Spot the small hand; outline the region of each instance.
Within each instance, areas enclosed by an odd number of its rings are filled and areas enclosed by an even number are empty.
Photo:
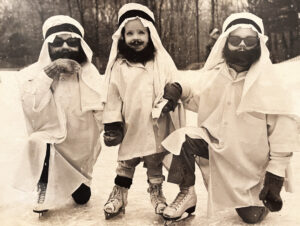
[[[162,113],[167,113],[171,111],[174,111],[177,105],[176,103],[174,107],[174,105],[172,101],[170,100],[168,100],[168,101],[165,105],[162,110]]]
[[[280,195],[281,187],[282,189],[284,179],[283,178],[273,174],[269,172],[266,172],[264,184],[264,186],[259,195],[259,199],[262,200],[264,205],[272,212],[278,211],[281,210],[283,203],[281,198]]]
[[[77,73],[80,69],[81,67],[79,63],[73,60],[61,58],[51,62],[51,64],[44,68],[45,73],[52,79],[57,76],[60,76],[61,73],[68,74],[72,74]]]
[[[104,139],[104,142],[106,146],[115,146],[121,143],[123,139],[123,133],[121,131],[117,130],[112,130],[108,131],[105,131],[103,135]]]
[[[79,63],[75,61],[70,59],[65,59],[61,58],[54,61],[52,62],[55,63],[61,73],[66,73],[73,74],[79,71],[81,67]]]
[[[164,93],[163,98],[168,100],[168,101],[162,110],[162,113],[166,113],[172,111],[174,111],[178,104],[178,100],[180,99],[182,93],[182,89],[179,83],[167,83],[164,88]]]

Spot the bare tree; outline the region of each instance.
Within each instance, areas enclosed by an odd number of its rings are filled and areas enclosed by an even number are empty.
[[[45,20],[45,13],[43,7],[43,1],[41,0],[28,0],[28,1],[31,5],[33,9],[36,9],[41,21],[42,24]]]
[[[71,2],[70,0],[67,0],[68,9],[69,13],[70,16],[73,17],[72,13],[72,9]]]
[[[197,62],[200,62],[200,53],[199,49],[200,51],[199,44],[199,35],[200,31],[199,22],[199,0],[195,0],[196,10],[195,8],[196,12],[196,40],[197,56]]]
[[[158,11],[158,24],[157,22],[158,26],[158,30],[160,37],[161,35],[162,20],[161,15],[162,17],[162,9],[164,2],[164,0],[160,0]]]
[[[215,0],[211,0],[211,28],[212,30],[215,26]]]
[[[84,3],[84,0],[76,0],[77,6],[79,13],[80,17],[80,21],[83,27],[85,27],[84,13],[85,11],[83,3]]]

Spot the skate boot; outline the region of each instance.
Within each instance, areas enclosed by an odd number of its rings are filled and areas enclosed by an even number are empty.
[[[39,217],[40,216],[44,215],[42,214],[48,211],[44,203],[46,194],[47,184],[48,183],[43,183],[39,182],[37,191],[38,195],[37,202],[33,209],[33,212],[38,213],[39,213]]]
[[[104,212],[106,221],[107,220],[116,216],[120,214],[120,212],[124,212],[122,213],[125,214],[125,207],[127,204],[128,188],[121,187],[117,185],[115,185],[110,195],[108,200],[104,206]]]
[[[162,215],[163,212],[167,205],[166,203],[166,199],[163,193],[162,188],[162,183],[156,184],[149,183],[148,193],[150,193],[150,196],[151,202],[155,210],[155,213],[158,214]]]
[[[184,219],[190,216],[195,210],[197,201],[197,197],[193,186],[189,187],[181,187],[179,193],[173,202],[168,206],[164,209],[163,214],[164,219],[166,220],[165,225],[168,225],[175,221],[179,221]]]

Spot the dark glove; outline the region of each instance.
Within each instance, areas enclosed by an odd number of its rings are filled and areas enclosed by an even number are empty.
[[[167,83],[164,88],[164,93],[163,98],[167,99],[168,100],[167,104],[163,107],[162,112],[165,113],[169,112],[170,111],[174,111],[177,105],[179,99],[180,99],[182,92],[182,88],[179,83],[175,82],[176,83]]]
[[[103,138],[104,136],[104,142],[106,146],[115,146],[121,143],[123,139],[124,135],[123,128],[123,123],[121,122],[113,122],[115,123],[104,124],[104,133]]]
[[[187,135],[185,135],[186,140],[185,141],[182,146],[184,149],[189,150],[189,152],[193,154],[204,158],[209,159],[208,145],[206,141],[202,139],[196,139],[192,138]]]
[[[284,178],[273,174],[267,171],[265,175],[264,186],[262,190],[259,195],[259,199],[263,201],[264,205],[272,212],[278,211],[281,210],[283,204],[280,196],[280,192],[283,185],[284,179]]]

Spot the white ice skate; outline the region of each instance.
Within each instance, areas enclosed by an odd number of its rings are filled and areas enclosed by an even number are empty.
[[[47,212],[48,210],[44,203],[45,201],[46,191],[47,187],[47,183],[40,183],[39,181],[38,185],[37,194],[37,202],[33,209],[33,212],[38,213],[40,217],[41,215],[42,217],[43,213]]]
[[[120,214],[120,212],[124,212],[122,213],[125,214],[125,207],[127,204],[128,189],[117,185],[115,185],[110,195],[108,200],[104,206],[104,212],[106,221],[107,220],[112,218]]]
[[[155,210],[155,213],[158,214],[162,215],[163,212],[167,205],[165,196],[164,195],[162,189],[162,184],[155,184],[149,183],[148,193],[150,193],[150,196],[151,202]]]
[[[169,225],[176,221],[180,221],[187,218],[188,217],[195,211],[197,201],[197,197],[193,186],[190,187],[180,188],[180,192],[172,203],[164,209],[163,214],[163,216],[165,220],[165,225]]]

